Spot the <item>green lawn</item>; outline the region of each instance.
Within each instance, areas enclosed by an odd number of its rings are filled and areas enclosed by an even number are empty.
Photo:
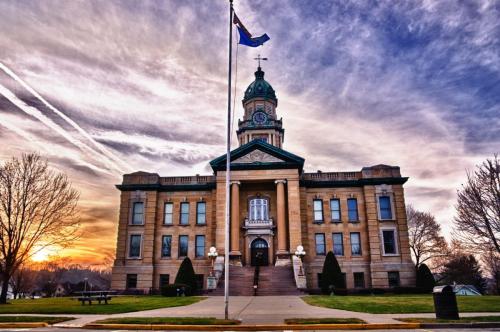
[[[152,324],[156,325],[160,324],[175,325],[236,325],[241,323],[237,320],[231,320],[219,319],[211,317],[128,317],[124,318],[113,318],[97,321],[92,324]]]
[[[75,318],[69,317],[57,317],[35,316],[0,316],[0,323],[14,323],[12,322],[18,323],[23,322],[21,323],[30,322],[28,323],[37,322],[45,322],[49,324],[54,324],[74,319]]]
[[[115,296],[107,305],[94,303],[89,306],[88,304],[82,305],[76,300],[69,297],[11,300],[8,304],[0,305],[0,314],[20,313],[27,314],[31,313],[44,314],[108,314],[129,312],[154,309],[188,305],[204,299],[203,297],[173,297],[151,296]]]
[[[367,322],[357,318],[292,318],[290,319],[285,319],[285,324],[302,324],[306,325],[313,324],[362,324]]]
[[[393,314],[402,313],[427,313],[434,312],[433,300],[432,295],[405,295],[353,296],[320,296],[315,295],[303,297],[303,300],[310,305],[360,312],[375,313],[389,313]],[[460,312],[500,312],[500,296],[457,296],[458,307]]]
[[[440,319],[432,318],[394,318],[400,321],[412,323],[464,323],[487,322],[500,322],[500,316],[477,316],[473,317],[464,317],[457,320]]]

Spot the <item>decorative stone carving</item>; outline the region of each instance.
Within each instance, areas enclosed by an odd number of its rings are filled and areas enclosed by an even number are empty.
[[[254,163],[275,162],[282,162],[284,161],[260,150],[255,150],[233,161],[233,163],[238,163],[249,164]]]

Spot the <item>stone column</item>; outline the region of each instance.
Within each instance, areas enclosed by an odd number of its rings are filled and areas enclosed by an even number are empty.
[[[286,218],[286,209],[285,190],[285,186],[286,180],[276,180],[275,182],[277,190],[277,220],[278,242],[278,249],[276,253],[277,257],[276,261],[276,265],[289,265],[289,253],[287,249],[287,239]]]
[[[241,255],[239,244],[240,238],[240,222],[239,217],[240,213],[239,204],[239,190],[240,182],[234,180],[231,184],[231,226],[230,246],[231,250],[230,251],[230,255],[240,259]]]

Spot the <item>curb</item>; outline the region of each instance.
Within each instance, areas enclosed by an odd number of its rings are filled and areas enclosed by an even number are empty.
[[[48,323],[44,322],[13,322],[9,323],[0,323],[0,328],[33,328],[48,327],[49,325]]]
[[[259,331],[282,330],[368,330],[383,329],[381,330],[398,329],[418,329],[422,325],[419,323],[400,323],[386,324],[377,323],[373,324],[287,324],[269,324],[247,325],[166,325],[160,324],[156,325],[148,324],[86,324],[82,328],[91,329],[109,329],[118,330],[122,329],[131,330],[178,330],[201,331]]]
[[[475,323],[420,323],[422,329],[423,328],[439,329],[450,328],[461,328],[465,329],[470,328],[500,328],[500,322],[477,322]]]

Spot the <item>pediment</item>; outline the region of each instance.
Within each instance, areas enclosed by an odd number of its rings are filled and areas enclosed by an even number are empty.
[[[242,164],[265,163],[274,163],[285,162],[285,160],[276,157],[270,154],[260,150],[256,149],[232,161],[232,163]]]
[[[232,170],[255,169],[285,169],[296,168],[302,171],[304,162],[304,159],[298,156],[260,140],[254,140],[245,144],[230,152],[231,166]],[[214,171],[225,170],[226,166],[226,155],[221,155],[221,156],[211,161],[210,164]]]

